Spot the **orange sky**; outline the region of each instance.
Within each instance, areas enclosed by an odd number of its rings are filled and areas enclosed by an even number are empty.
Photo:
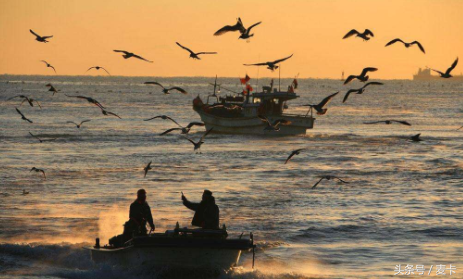
[[[95,0],[45,0],[0,0],[0,74],[53,74],[52,70],[44,66],[39,60],[46,60],[55,66],[59,75],[83,75],[89,67],[97,65],[107,68],[112,75],[137,76],[210,76],[233,77],[242,76],[246,72],[253,77],[257,77],[257,67],[244,67],[243,63],[263,62],[278,59],[294,53],[294,57],[283,63],[281,76],[290,77],[300,73],[300,77],[329,78],[340,78],[343,69],[347,74],[358,74],[363,67],[372,66],[380,68],[371,78],[411,78],[418,68],[428,66],[445,71],[458,55],[463,59],[463,1],[393,0],[354,0],[350,1],[322,0],[250,0],[242,1],[142,0],[138,1],[116,0],[101,1]],[[238,39],[239,33],[230,33],[217,37],[211,35],[218,29],[227,24],[234,24],[239,15],[246,27],[261,20],[261,25],[253,29],[255,34],[250,43]],[[406,50],[402,45],[383,46],[396,36],[408,41],[419,40],[424,46],[428,54],[424,54],[414,47]],[[341,39],[352,28],[363,30],[368,27],[376,36],[368,42],[363,42],[360,38]],[[200,61],[189,59],[188,53],[177,46],[176,41],[196,51],[217,51],[219,55],[204,55]],[[125,60],[112,49],[129,50],[155,62],[151,64],[133,59]],[[32,29],[41,35],[55,35],[47,44],[37,42],[28,29]],[[260,76],[275,77],[279,75],[261,67],[259,71]],[[452,74],[460,74],[463,70],[461,62]],[[102,72],[90,72],[86,74],[102,74]]]

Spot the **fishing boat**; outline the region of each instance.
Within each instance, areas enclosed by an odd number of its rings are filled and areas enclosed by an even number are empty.
[[[254,249],[255,247],[252,232],[247,238],[242,238],[243,234],[238,238],[229,238],[226,229],[213,230],[180,228],[177,227],[173,230],[168,230],[164,233],[155,233],[143,236],[137,236],[124,243],[121,247],[110,245],[100,246],[99,239],[96,239],[96,243],[94,247],[85,248],[91,251],[91,258],[97,264],[103,263],[113,266],[134,267],[139,266],[153,268],[197,269],[214,270],[218,271],[227,270],[238,265],[242,251],[253,250],[253,266],[254,264]]]
[[[244,90],[242,94],[232,95],[228,95],[224,97],[220,97],[216,94],[217,82],[216,78],[213,94],[208,96],[205,104],[199,95],[193,101],[193,110],[198,113],[205,125],[207,130],[213,128],[213,132],[236,134],[271,135],[305,135],[307,130],[313,128],[315,119],[310,107],[306,114],[301,115],[295,114],[289,114],[284,112],[288,107],[287,102],[300,97],[294,92],[295,87],[293,83],[285,92],[273,87],[273,82],[268,86],[263,86],[261,92],[251,93],[251,90]],[[266,129],[267,123],[261,119],[263,115],[271,124],[278,120],[286,120],[287,125],[279,125],[277,129]],[[216,102],[209,103],[211,99]]]

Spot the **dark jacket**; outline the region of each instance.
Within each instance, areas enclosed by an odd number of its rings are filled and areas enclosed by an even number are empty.
[[[195,211],[195,213],[191,224],[194,226],[199,226],[205,229],[219,229],[219,209],[215,202],[215,198],[210,196],[209,200],[205,201],[204,200],[199,203],[194,203],[189,201],[185,198],[182,203],[191,210]]]
[[[130,210],[129,217],[131,221],[135,222],[135,223],[138,227],[142,227],[144,228],[147,221],[150,225],[150,226],[154,227],[153,219],[149,205],[145,202],[141,203],[137,200],[135,200],[130,206]]]

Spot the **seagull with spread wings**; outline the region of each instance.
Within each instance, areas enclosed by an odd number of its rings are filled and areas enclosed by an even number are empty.
[[[264,130],[273,131],[280,131],[280,129],[279,125],[288,125],[292,122],[284,119],[276,119],[272,124],[266,116],[260,115],[258,115],[258,118],[262,121],[266,123],[267,125],[264,129]]]
[[[148,172],[148,171],[152,169],[151,165],[152,161],[150,161],[144,169],[144,178],[146,178],[146,176]]]
[[[102,114],[106,116],[110,116],[111,115],[116,117],[120,119],[122,119],[121,117],[114,113],[106,110],[100,107]]]
[[[45,180],[46,180],[46,178],[45,171],[43,169],[39,169],[35,167],[31,168],[30,172],[34,171],[36,172],[40,172],[42,173]]]
[[[32,30],[30,28],[30,32],[37,37],[36,38],[37,41],[46,43],[50,41],[47,41],[48,38],[52,38],[54,36],[41,36],[37,34]]]
[[[68,121],[65,123],[70,123],[76,125],[76,128],[80,129],[83,123],[89,122],[92,120],[84,120],[82,121],[78,124],[72,121]]]
[[[30,122],[28,123],[32,123],[34,122],[25,117],[23,113],[17,108],[15,108],[18,113],[19,114],[21,115],[21,119]]]
[[[169,120],[173,122],[179,126],[181,125],[176,121],[170,117],[166,115],[160,115],[147,119],[143,120],[146,121],[148,121],[153,120],[159,118],[163,119],[164,120]]]
[[[402,40],[398,38],[392,40],[385,45],[385,47],[389,46],[397,42],[401,42],[406,48],[410,48],[409,47],[416,44],[423,53],[425,53],[425,49],[424,48],[421,44],[420,42],[416,41],[410,42],[412,43],[407,43]]]
[[[337,179],[339,182],[347,184],[349,182],[342,180],[344,179],[338,178],[340,177],[333,176],[327,175],[329,176],[325,176],[321,177],[321,179],[313,185],[311,189],[312,189],[316,188],[319,183],[324,179],[328,180],[328,181],[333,179]]]
[[[368,67],[363,69],[360,75],[349,75],[344,84],[348,84],[350,82],[355,79],[357,79],[362,82],[364,82],[368,81],[369,77],[367,74],[369,72],[374,72],[378,70],[377,68],[372,67]]]
[[[298,155],[299,155],[301,151],[305,150],[305,148],[300,148],[302,149],[298,149],[291,152],[291,153],[286,160],[284,164],[286,164],[291,160],[293,156]]]
[[[24,95],[20,95],[13,97],[6,100],[10,100],[16,98],[20,98],[24,100],[20,103],[20,106],[25,102],[27,101],[32,108],[34,106],[33,102],[36,102],[39,107],[42,108],[39,102],[38,101],[28,97]]]
[[[50,92],[53,92],[53,96],[58,92],[62,90],[57,90],[53,85],[49,83],[50,84],[45,85],[51,89],[47,90]]]
[[[35,135],[33,135],[30,131],[29,133],[30,135],[38,140],[39,140],[40,144],[41,143],[48,141],[53,141],[58,139],[56,138],[55,138],[44,140]]]
[[[205,124],[201,122],[191,122],[185,127],[180,126],[177,128],[173,128],[169,129],[159,135],[164,135],[177,130],[181,131],[181,134],[188,134],[193,126],[205,126]]]
[[[191,58],[195,59],[200,60],[199,55],[206,54],[217,54],[217,52],[200,52],[196,53],[194,52],[190,49],[184,46],[177,42],[176,43],[177,45],[186,50],[190,53],[189,58]]]
[[[238,17],[236,25],[227,25],[223,27],[214,33],[214,36],[219,36],[224,34],[228,32],[232,32],[239,31],[241,34],[239,38],[240,39],[249,39],[249,38],[254,36],[254,34],[250,34],[251,29],[256,26],[262,23],[260,22],[256,23],[250,26],[250,27],[246,29],[243,24],[240,17],[239,19]]]
[[[46,67],[49,67],[53,69],[56,74],[56,69],[50,64],[46,61],[44,60],[42,60],[40,61],[46,64]]]
[[[115,52],[124,53],[123,57],[125,58],[123,59],[127,59],[133,57],[138,59],[143,60],[150,63],[153,63],[153,61],[148,60],[142,57],[131,52],[130,52],[123,50],[112,50]]]
[[[205,137],[214,129],[212,128],[208,130],[202,135],[198,142],[194,142],[194,141],[187,137],[185,137],[186,139],[194,145],[194,151],[195,151],[201,148],[201,147],[204,142]]]
[[[362,88],[356,89],[351,89],[347,91],[344,97],[343,102],[344,103],[348,98],[351,93],[359,94],[363,94],[367,86],[368,87],[370,85],[383,85],[383,83],[377,82],[367,82]]]
[[[402,125],[411,126],[411,124],[410,123],[406,121],[392,120],[383,120],[381,121],[365,122],[363,123],[366,124],[375,124],[384,123],[388,125],[395,123],[402,124]]]
[[[431,69],[434,71],[438,73],[439,73],[440,77],[445,78],[450,78],[453,76],[450,73],[456,66],[458,63],[458,56],[457,58],[453,63],[450,68],[449,67],[445,73],[444,73],[437,70]]]
[[[292,53],[291,55],[285,58],[269,62],[258,63],[254,64],[244,64],[242,65],[249,66],[267,66],[268,69],[272,71],[273,71],[279,68],[280,67],[276,65],[292,57],[293,55]]]
[[[315,109],[316,110],[318,115],[323,115],[326,113],[327,109],[323,107],[326,106],[331,100],[331,99],[339,93],[339,91],[326,97],[318,104],[317,105],[309,104],[303,106],[308,106]]]
[[[167,95],[168,94],[170,94],[169,91],[174,90],[175,90],[183,94],[187,94],[189,93],[185,90],[179,87],[175,87],[167,88],[165,87],[161,84],[157,82],[146,82],[143,84],[150,84],[157,85],[163,88],[162,92]]]
[[[86,72],[87,72],[92,69],[94,69],[98,70],[102,69],[109,75],[111,74],[104,68],[100,66],[92,66],[94,67],[90,67]]]
[[[362,33],[361,33],[354,29],[353,29],[347,33],[343,38],[344,39],[346,39],[354,35],[356,35],[356,37],[360,37],[361,38],[365,41],[367,41],[371,38],[368,36],[374,37],[374,34],[368,29],[364,29],[366,30]]]
[[[83,96],[72,96],[64,94],[68,97],[72,97],[81,99],[85,99],[86,100],[90,103],[94,104],[100,108],[101,109],[105,109],[105,108],[101,103],[94,99],[89,97]]]

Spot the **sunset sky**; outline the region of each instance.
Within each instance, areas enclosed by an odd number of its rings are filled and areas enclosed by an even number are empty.
[[[0,74],[50,75],[55,73],[39,61],[44,59],[55,66],[59,75],[103,74],[103,72],[84,72],[91,66],[104,66],[112,75],[133,76],[207,76],[236,77],[247,73],[253,77],[257,75],[258,67],[247,67],[242,64],[269,61],[285,57],[293,53],[294,57],[282,64],[281,75],[285,77],[296,76],[318,78],[340,78],[342,70],[347,74],[358,74],[363,67],[372,66],[380,69],[373,77],[388,79],[410,79],[419,67],[431,67],[445,71],[457,57],[463,58],[463,1],[431,1],[359,0],[355,1],[317,0],[277,0],[215,1],[168,0],[124,1],[120,0],[102,1],[20,0],[0,0]],[[235,23],[238,16],[247,27],[259,21],[263,23],[253,29],[255,35],[249,43],[238,39],[239,33],[229,33],[217,37],[212,34],[223,26]],[[415,47],[407,49],[402,45],[398,44],[385,48],[387,41],[399,37],[406,41],[419,40],[427,51],[425,55]],[[367,43],[358,38],[341,39],[352,28],[362,31],[368,27],[376,36]],[[177,41],[195,51],[217,51],[219,55],[203,55],[201,61],[189,59],[187,52],[176,45]],[[114,49],[128,50],[155,62],[151,64],[135,59],[124,60]],[[29,28],[41,35],[55,35],[48,43],[38,43]],[[273,77],[279,75],[260,66],[259,76]],[[463,70],[463,65],[461,61],[452,74],[460,74]]]

